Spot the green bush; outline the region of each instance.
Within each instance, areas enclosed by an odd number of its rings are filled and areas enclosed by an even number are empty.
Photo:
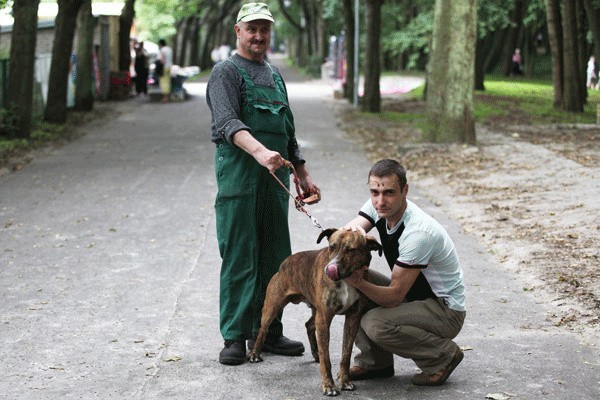
[[[8,109],[0,109],[0,138],[13,139],[18,137],[18,133],[17,121],[18,123],[17,113],[18,109],[17,106],[13,106]]]

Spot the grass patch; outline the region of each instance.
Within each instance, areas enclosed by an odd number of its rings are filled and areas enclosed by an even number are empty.
[[[600,104],[600,91],[588,90],[588,100],[583,113],[576,113],[555,109],[553,105],[553,86],[551,80],[519,79],[511,79],[503,77],[488,77],[485,81],[485,90],[474,92],[474,116],[477,123],[489,123],[495,120],[504,118],[508,119],[513,118],[518,122],[533,124],[577,123],[592,124],[596,122],[597,105]],[[423,98],[424,86],[420,86],[409,93],[409,98],[416,100]]]
[[[0,149],[7,153],[36,148],[57,142],[65,139],[65,125],[52,124],[44,122],[34,122],[34,126],[31,133],[30,138],[6,138],[0,137]]]

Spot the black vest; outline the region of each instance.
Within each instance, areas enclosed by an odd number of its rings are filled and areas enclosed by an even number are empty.
[[[390,268],[392,270],[399,256],[398,245],[399,240],[405,228],[404,223],[391,235],[387,233],[386,224],[386,220],[383,218],[378,220],[375,226],[378,231],[386,260]],[[405,297],[406,301],[424,300],[428,298],[436,298],[436,297],[422,272],[421,272]]]

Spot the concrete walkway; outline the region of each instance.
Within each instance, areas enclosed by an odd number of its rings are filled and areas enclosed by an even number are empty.
[[[85,127],[86,136],[30,163],[22,170],[0,178],[0,399],[320,399],[320,370],[309,354],[293,358],[265,354],[265,362],[231,367],[217,363],[222,343],[218,328],[218,281],[220,261],[216,244],[213,203],[216,189],[213,165],[214,146],[210,141],[210,116],[204,97],[205,83],[185,84],[193,97],[187,102],[163,104],[134,99],[122,104],[127,111],[115,118]],[[510,399],[600,399],[600,357],[580,343],[576,335],[550,325],[544,318],[549,306],[537,303],[518,281],[487,256],[483,247],[427,200],[436,194],[419,192],[414,185],[410,197],[442,222],[454,239],[464,266],[469,296],[467,322],[457,341],[465,350],[465,359],[443,388],[421,388],[409,384],[415,369],[413,361],[396,358],[396,376],[390,379],[357,383],[357,391],[341,393],[344,399],[485,399],[488,394],[501,394]],[[332,108],[331,86],[321,81],[304,81],[285,69],[300,141],[313,178],[322,187],[323,201],[309,209],[324,227],[339,227],[354,216],[368,196],[366,177],[370,164],[361,149],[339,130]],[[290,221],[293,250],[313,249],[319,232],[305,215],[292,209]],[[289,305],[284,314],[285,335],[303,341],[308,349],[304,325],[310,314],[306,305]],[[334,375],[340,358],[342,317],[333,322],[331,348]],[[373,267],[385,272],[384,259],[376,259]]]

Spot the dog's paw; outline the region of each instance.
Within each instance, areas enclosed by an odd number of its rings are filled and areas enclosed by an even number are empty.
[[[339,389],[333,385],[324,384],[322,390],[323,388],[323,394],[327,396],[338,396],[340,393]]]
[[[262,356],[259,354],[257,354],[251,353],[248,358],[248,361],[252,363],[256,363],[264,361],[263,360]]]
[[[353,391],[355,390],[355,386],[352,382],[348,381],[344,382],[340,382],[340,386],[342,390],[349,391]]]

